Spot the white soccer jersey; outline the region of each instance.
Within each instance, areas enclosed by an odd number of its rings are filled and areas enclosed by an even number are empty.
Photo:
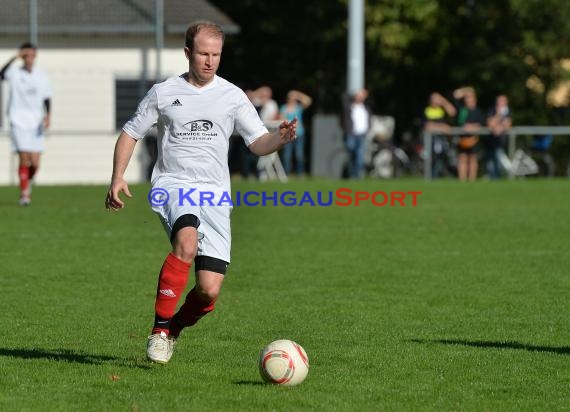
[[[42,122],[45,116],[44,107],[44,100],[52,97],[52,90],[50,82],[46,72],[39,68],[33,67],[30,73],[21,66],[11,65],[5,73],[5,79],[9,81],[10,87],[10,97],[8,105],[8,114],[11,124],[25,130],[37,129]]]
[[[235,128],[248,146],[261,136],[268,132],[252,104],[243,91],[233,84],[218,76],[205,86],[199,88],[192,85],[185,80],[186,75],[170,78],[153,86],[141,102],[133,118],[124,125],[123,130],[137,140],[143,138],[153,124],[157,121],[158,141],[158,156],[152,178],[153,185],[158,186],[163,179],[210,186],[218,188],[230,193],[230,178],[228,164],[229,140]]]

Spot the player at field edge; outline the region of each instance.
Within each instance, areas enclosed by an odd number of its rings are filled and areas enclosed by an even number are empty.
[[[7,80],[10,86],[10,93],[8,109],[8,115],[10,123],[10,133],[13,150],[18,153],[19,163],[18,169],[20,192],[20,204],[25,206],[31,204],[31,188],[33,179],[39,168],[41,154],[44,149],[44,130],[50,126],[50,114],[52,91],[51,85],[46,72],[35,66],[35,60],[37,56],[37,47],[31,43],[25,43],[20,46],[18,53],[7,62],[0,70],[0,80]],[[19,67],[11,64],[19,58],[23,59],[23,65]]]
[[[220,63],[225,36],[220,26],[212,22],[202,21],[190,25],[186,32],[184,52],[189,65],[188,72],[154,85],[140,103],[135,114],[124,126],[115,146],[112,177],[105,202],[107,209],[116,211],[126,206],[119,194],[132,197],[124,175],[137,141],[143,138],[153,124],[157,123],[159,155],[152,176],[152,187],[168,191],[171,201],[163,206],[153,205],[171,242],[172,250],[165,259],[159,274],[155,303],[155,320],[147,344],[147,358],[153,362],[166,363],[170,360],[178,337],[183,328],[191,326],[214,309],[230,260],[231,233],[230,228],[231,205],[215,206],[198,206],[176,201],[180,189],[213,192],[217,194],[231,193],[228,160],[229,139],[235,127],[250,150],[259,157],[276,151],[296,138],[296,119],[282,122],[274,133],[269,133],[251,102],[240,88],[216,74]],[[175,311],[189,279],[189,270],[193,264],[195,268],[195,285],[188,293],[183,304]]]

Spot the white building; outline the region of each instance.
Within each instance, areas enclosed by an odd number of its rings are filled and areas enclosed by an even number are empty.
[[[39,49],[36,64],[48,72],[53,86],[51,127],[47,134],[46,146],[37,180],[37,184],[78,184],[109,183],[114,145],[121,126],[134,111],[137,103],[155,80],[182,73],[188,68],[183,52],[184,34],[189,22],[206,19],[221,24],[227,34],[235,33],[240,29],[225,15],[205,0],[0,0],[0,68],[16,54],[20,45],[36,36]],[[3,82],[0,87],[0,185],[17,184],[16,156],[11,152],[6,106],[9,86]],[[138,143],[126,176],[130,182],[145,181],[148,156],[144,144]],[[157,19],[156,9],[162,5],[157,17],[163,16],[164,33],[156,35]],[[37,15],[37,26],[32,23]]]

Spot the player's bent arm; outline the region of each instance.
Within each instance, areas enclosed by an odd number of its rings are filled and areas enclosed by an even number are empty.
[[[120,198],[118,193],[123,192],[129,197],[132,197],[127,184],[123,177],[134,150],[137,140],[124,131],[120,135],[115,146],[113,162],[113,170],[111,182],[106,200],[106,206],[108,209],[117,210],[124,207],[124,203]]]
[[[47,129],[49,128],[50,124],[51,103],[51,102],[50,98],[46,98],[45,100],[44,98],[44,108],[45,112],[44,121],[44,128]]]
[[[116,177],[123,177],[125,171],[128,165],[136,144],[137,140],[131,136],[127,133],[123,131],[120,135],[116,143],[115,147],[113,163],[113,169],[112,180]]]
[[[261,136],[248,146],[249,150],[257,156],[262,156],[270,154],[278,150],[286,144],[292,141],[296,138],[296,126],[297,122],[296,119],[291,122],[284,121],[279,125],[278,129],[274,132],[267,133]]]
[[[258,156],[262,156],[267,155],[275,151],[280,149],[282,145],[279,138],[275,136],[276,132],[271,133],[267,133],[263,135],[256,140],[248,146],[249,150],[253,153]]]
[[[16,55],[7,62],[0,70],[0,80],[4,80],[5,78],[5,73],[9,67],[19,56],[20,55]]]

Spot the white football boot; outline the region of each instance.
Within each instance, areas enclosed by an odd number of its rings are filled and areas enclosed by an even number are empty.
[[[148,337],[147,352],[147,358],[152,361],[161,364],[165,364],[169,361],[172,356],[176,343],[176,339],[167,335],[163,332],[159,334],[154,334]]]

